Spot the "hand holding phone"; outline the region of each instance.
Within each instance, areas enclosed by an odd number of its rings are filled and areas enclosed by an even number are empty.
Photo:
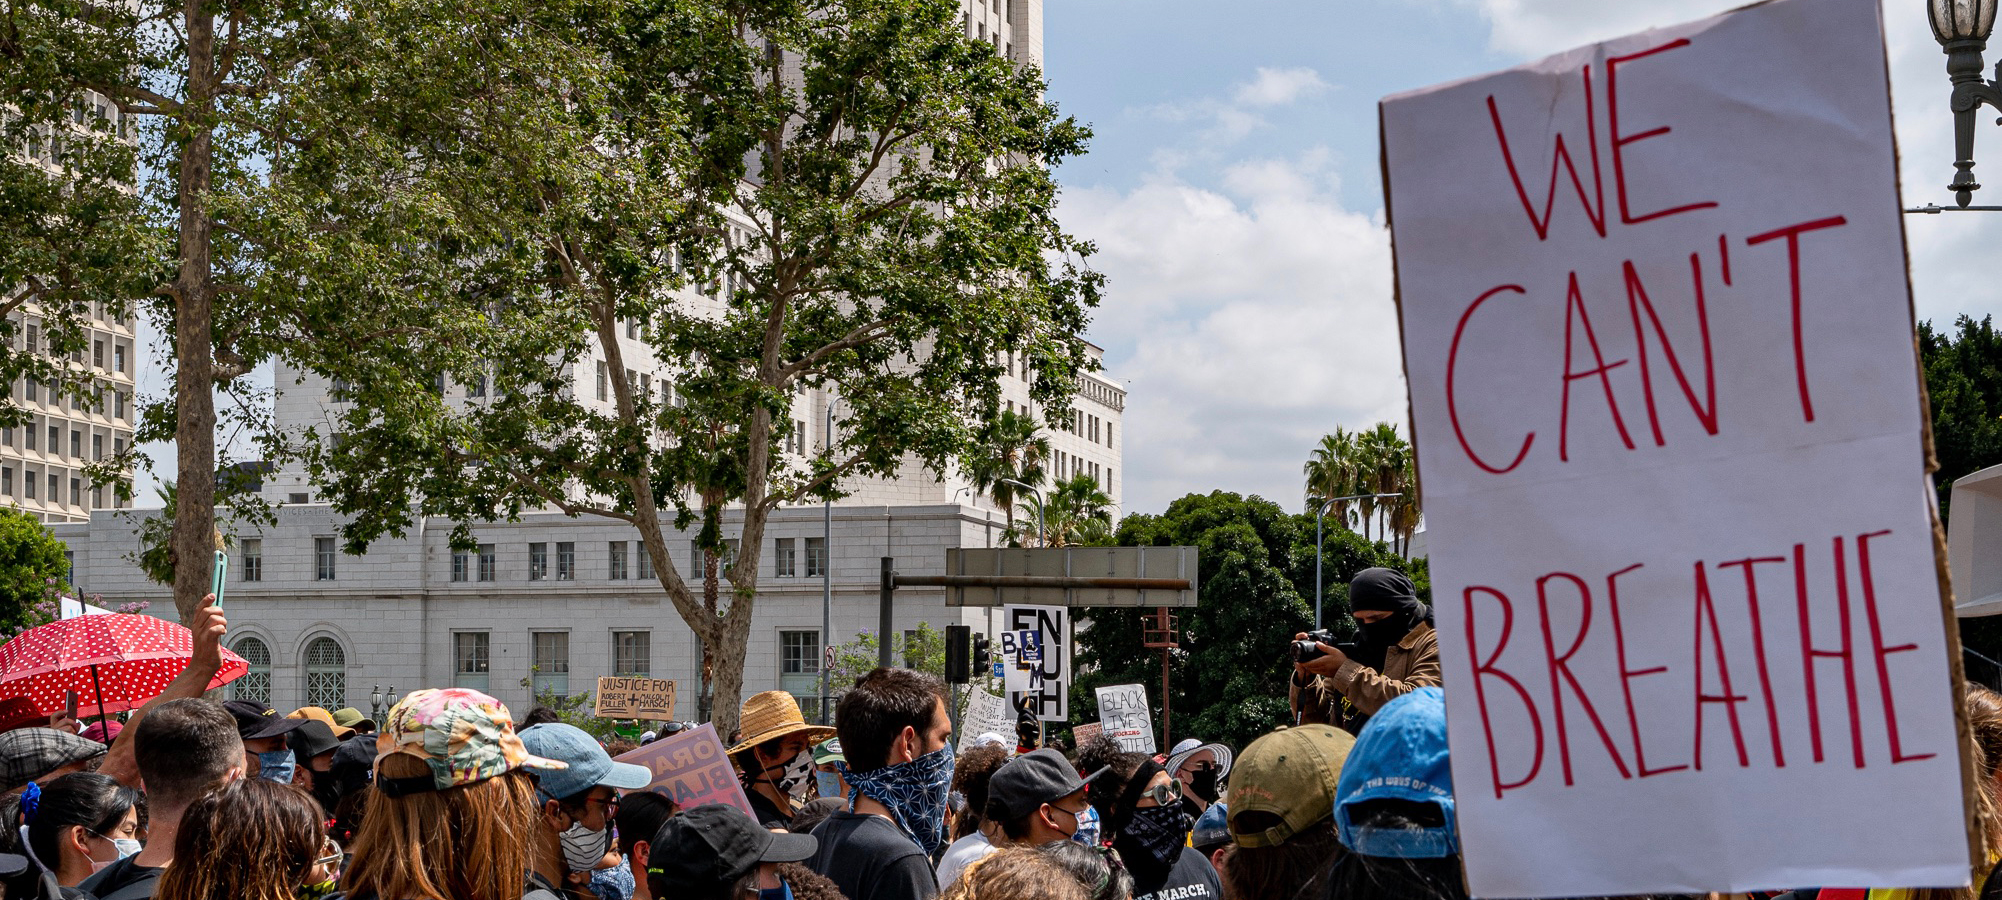
[[[65,711],[69,719],[74,720],[77,718],[78,708],[78,693],[74,690],[69,690],[65,692]]]

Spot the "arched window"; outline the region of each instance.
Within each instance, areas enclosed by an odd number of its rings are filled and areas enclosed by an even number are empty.
[[[339,643],[332,638],[322,636],[310,641],[305,650],[306,676],[306,704],[332,710],[348,706],[346,695],[347,686],[346,679],[345,654]]]
[[[248,663],[248,672],[230,684],[228,693],[229,699],[246,700],[266,705],[271,703],[271,656],[268,645],[256,636],[246,636],[237,641],[231,649]]]

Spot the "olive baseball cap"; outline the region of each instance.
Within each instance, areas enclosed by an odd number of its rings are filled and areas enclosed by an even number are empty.
[[[1242,848],[1275,847],[1333,814],[1342,770],[1355,739],[1346,732],[1327,725],[1307,725],[1280,729],[1257,739],[1240,754],[1232,771],[1227,800],[1230,830],[1234,842]]]

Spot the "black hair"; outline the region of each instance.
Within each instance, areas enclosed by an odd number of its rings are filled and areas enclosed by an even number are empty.
[[[1222,862],[1217,866],[1225,900],[1260,898],[1315,898],[1323,895],[1332,860],[1344,854],[1333,819],[1328,817],[1308,826],[1276,846],[1248,847],[1227,843]],[[1247,820],[1260,831],[1279,823],[1276,815],[1260,811],[1247,811],[1233,823]]]
[[[960,754],[955,764],[951,788],[965,798],[965,808],[956,819],[953,836],[955,840],[977,831],[984,821],[991,779],[994,773],[1011,758],[1008,749],[999,746],[983,745]]]
[[[51,781],[41,789],[41,797],[33,816],[27,820],[29,844],[36,858],[52,870],[61,864],[60,850],[63,833],[71,826],[81,826],[93,834],[108,840],[125,815],[136,808],[143,810],[144,799],[140,792],[99,773],[73,773]]]
[[[880,667],[859,679],[853,688],[844,694],[837,708],[836,727],[850,771],[865,773],[887,766],[891,746],[906,727],[922,733],[934,726],[945,694],[943,682],[935,676],[903,668]]]
[[[244,749],[235,718],[217,702],[194,698],[164,702],[148,711],[135,727],[134,748],[136,763],[154,810],[182,808],[209,791],[219,787],[230,770],[244,765]]]
[[[524,730],[535,725],[561,722],[560,715],[554,710],[545,706],[537,705],[516,725],[517,732]]]
[[[1350,900],[1469,900],[1458,856],[1405,859],[1367,856],[1349,851],[1336,858],[1329,873],[1327,897]],[[1347,812],[1356,827],[1391,830],[1423,830],[1444,826],[1444,815],[1436,804],[1397,800],[1382,800],[1355,804]]]
[[[1131,875],[1119,861],[1117,855],[1109,851],[1090,847],[1076,841],[1065,839],[1042,844],[1036,849],[1044,856],[1065,870],[1085,888],[1092,900],[1130,900],[1134,884]]]
[[[679,810],[678,805],[667,795],[654,791],[636,791],[623,796],[614,819],[618,837],[618,848],[622,856],[630,858],[635,844],[642,841],[651,843],[662,825]],[[643,880],[647,873],[642,871],[634,873]]]

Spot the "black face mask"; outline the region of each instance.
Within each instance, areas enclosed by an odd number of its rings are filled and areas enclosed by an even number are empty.
[[[1178,859],[1186,844],[1193,822],[1180,803],[1174,805],[1135,809],[1113,842],[1114,846],[1129,865],[1144,871],[1162,871],[1172,866]]]
[[[1200,766],[1195,770],[1190,782],[1190,788],[1204,803],[1214,803],[1220,798],[1218,787],[1218,769],[1214,764]]]
[[[1384,568],[1371,568],[1360,573],[1351,581],[1349,599],[1354,612],[1381,611],[1390,614],[1374,622],[1359,622],[1357,662],[1381,670],[1386,651],[1420,624],[1430,620],[1430,609],[1416,597],[1414,588],[1408,578],[1396,571]]]

